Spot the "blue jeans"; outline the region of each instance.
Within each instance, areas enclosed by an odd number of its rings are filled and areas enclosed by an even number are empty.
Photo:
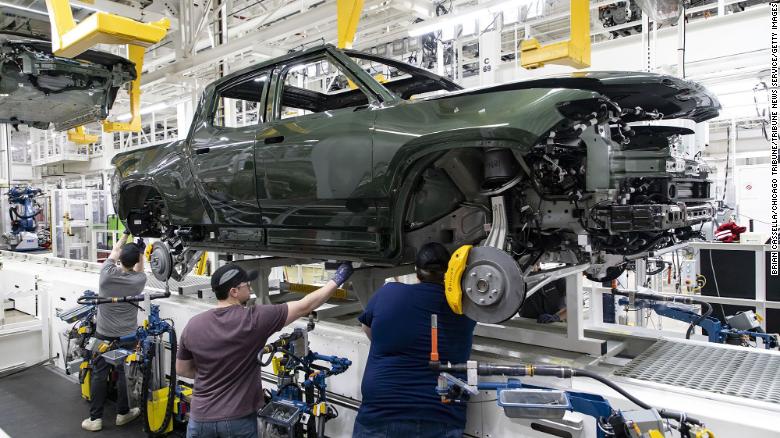
[[[380,423],[362,424],[356,420],[354,425],[352,438],[394,438],[398,437],[407,438],[461,438],[463,434],[464,429],[453,425],[435,422],[419,420],[407,420],[403,421],[395,421]]]
[[[247,416],[235,419],[222,421],[200,422],[190,419],[187,426],[187,438],[258,438],[257,427],[257,418],[256,414],[251,414]]]

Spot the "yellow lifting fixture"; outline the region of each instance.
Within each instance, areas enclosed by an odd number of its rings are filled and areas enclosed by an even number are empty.
[[[98,142],[100,136],[93,134],[87,134],[85,130],[84,126],[79,126],[67,131],[67,139],[72,142],[78,144],[92,144]]]
[[[128,48],[128,58],[135,63],[137,78],[131,82],[130,91],[131,121],[126,123],[103,121],[104,132],[127,131],[140,131],[140,85],[144,54],[144,48],[157,43],[165,36],[170,26],[170,21],[166,18],[155,22],[147,23],[103,12],[96,12],[80,23],[76,24],[68,0],[45,0],[49,12],[52,32],[52,51],[57,56],[72,58],[99,44],[126,44]],[[78,138],[78,131],[73,133],[74,138]]]
[[[338,38],[337,47],[351,49],[353,44],[364,2],[363,0],[337,0],[337,18]]]
[[[529,69],[539,68],[547,64],[557,64],[568,65],[577,69],[590,67],[591,46],[590,33],[590,6],[588,0],[570,0],[570,37],[568,41],[560,42],[542,46],[537,39],[533,38],[522,41],[520,47],[521,54],[520,59],[522,67]]]

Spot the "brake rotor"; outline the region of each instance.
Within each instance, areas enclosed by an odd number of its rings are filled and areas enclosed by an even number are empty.
[[[167,281],[172,275],[174,262],[167,244],[161,241],[153,242],[150,258],[150,268],[155,278],[161,281]]]
[[[497,323],[505,321],[516,314],[524,301],[526,288],[521,269],[514,259],[504,251],[491,247],[474,247],[470,251],[466,268],[461,279],[461,285],[463,293],[463,313],[473,320],[486,323]]]

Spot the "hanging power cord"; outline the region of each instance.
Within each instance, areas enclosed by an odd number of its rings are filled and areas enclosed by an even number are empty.
[[[159,428],[153,429],[149,423],[149,419],[147,413],[147,402],[146,398],[148,395],[150,382],[152,378],[150,365],[145,366],[142,381],[142,388],[141,393],[145,396],[141,401],[141,412],[140,416],[144,419],[144,428],[151,437],[161,437],[166,435],[166,430],[172,419],[173,413],[173,405],[175,397],[176,381],[177,383],[176,366],[177,342],[175,329],[171,327],[169,333],[169,341],[171,348],[170,377],[169,375],[167,402],[165,416]],[[149,364],[154,358],[153,348],[150,352],[148,360]]]
[[[708,250],[709,259],[709,263],[711,270],[712,274],[712,278],[715,286],[715,291],[718,298],[722,298],[719,291],[719,287],[712,259],[712,249]],[[724,321],[726,316],[725,310],[722,303],[718,303],[722,313],[722,317]],[[706,282],[706,276],[705,279]]]
[[[725,167],[725,175],[724,180],[723,191],[721,200],[721,204],[725,202],[729,173],[730,150],[731,148],[731,138],[730,133],[731,129],[730,126],[726,126],[727,134],[727,146],[726,144],[727,153]]]

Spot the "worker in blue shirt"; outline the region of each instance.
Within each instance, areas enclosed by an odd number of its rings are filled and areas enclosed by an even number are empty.
[[[445,247],[437,243],[428,243],[419,250],[416,259],[416,273],[419,284],[387,283],[375,292],[359,319],[364,331],[371,341],[370,351],[362,382],[362,401],[353,430],[353,438],[396,437],[439,438],[462,437],[466,421],[466,405],[443,404],[435,390],[438,374],[429,367],[431,345],[430,330],[431,314],[438,314],[438,343],[441,362],[463,363],[469,359],[475,322],[465,316],[455,314],[448,305],[445,296],[443,282],[450,255]]]

